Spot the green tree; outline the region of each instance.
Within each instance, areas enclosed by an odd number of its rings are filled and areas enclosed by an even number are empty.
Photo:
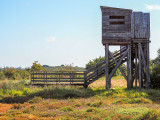
[[[29,71],[25,70],[18,70],[18,72],[23,80],[27,80],[30,79],[30,75]]]
[[[157,57],[153,60],[150,61],[151,76],[151,86],[154,88],[160,88],[160,49],[158,49],[157,53],[158,53]]]
[[[100,57],[94,59],[89,61],[86,65],[86,69],[88,69],[95,65],[103,60],[105,60],[105,57],[100,56]]]
[[[14,79],[14,76],[13,78],[14,74],[18,71],[14,68],[12,67],[8,68],[10,67],[6,67],[5,69],[4,67],[4,73],[6,77],[6,78],[10,79]]]
[[[0,80],[4,80],[5,78],[5,76],[3,71],[0,67]]]
[[[43,71],[43,67],[36,61],[32,64],[31,69],[31,71]]]

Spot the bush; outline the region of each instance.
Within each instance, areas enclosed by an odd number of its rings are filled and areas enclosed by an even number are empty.
[[[158,115],[156,111],[151,109],[145,108],[146,107],[142,108],[136,108],[122,109],[124,108],[120,109],[114,113],[109,116],[108,119],[111,118],[113,119],[114,117],[114,119],[123,120],[121,119],[125,120],[123,119],[128,120],[132,120],[130,119],[135,120],[156,120],[158,117]]]
[[[157,66],[152,69],[151,78],[151,86],[154,88],[160,88],[160,65]]]
[[[16,80],[21,80],[22,79],[19,73],[17,72],[16,71],[13,75],[13,79]]]
[[[93,112],[97,113],[100,112],[100,109],[99,109],[95,107],[89,107],[91,108],[87,108],[86,111],[87,112]]]
[[[150,61],[151,67],[150,65],[151,71],[151,87],[154,88],[160,88],[160,49],[156,52],[158,52],[158,56],[153,60]]]
[[[33,99],[28,102],[31,103],[37,103],[42,101],[43,99],[40,97],[34,97]]]
[[[26,70],[18,70],[18,72],[23,80],[27,80],[30,79],[30,73]]]
[[[4,75],[3,71],[0,71],[0,80],[4,80],[5,79],[5,75]]]
[[[61,111],[67,112],[74,111],[74,108],[70,106],[65,106],[67,107],[63,107],[62,106]]]
[[[14,79],[14,74],[16,73],[16,69],[11,67],[12,68],[7,67],[5,68],[4,69],[5,78],[6,77],[9,79]]]

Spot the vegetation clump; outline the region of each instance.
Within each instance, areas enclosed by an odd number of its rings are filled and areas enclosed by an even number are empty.
[[[158,53],[157,57],[153,60],[150,61],[151,76],[151,87],[154,88],[160,88],[160,49],[156,52]]]
[[[160,101],[160,94],[159,90],[151,89],[146,91],[142,89],[141,91],[134,90],[130,90],[130,91],[125,88],[113,88],[108,91],[105,90],[105,87],[89,87],[86,89],[82,87],[66,86],[43,86],[45,87],[38,86],[34,86],[28,85],[25,81],[15,83],[13,82],[5,81],[0,84],[0,119],[6,118],[7,119],[53,119],[57,120],[62,119],[74,119],[72,120],[81,119],[85,120],[90,119],[102,120],[101,119],[111,120],[113,119],[117,120],[121,119],[132,120],[151,119],[158,120],[160,117],[159,105]],[[100,82],[104,82],[104,80],[100,80]]]

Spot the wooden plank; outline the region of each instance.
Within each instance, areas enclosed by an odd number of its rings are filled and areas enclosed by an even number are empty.
[[[43,79],[45,81],[49,79],[57,79],[57,77],[49,77],[45,78],[41,77],[33,77],[31,78],[35,80],[39,79]],[[79,78],[73,77],[64,78],[62,77],[58,77],[58,79],[84,79],[84,77],[77,77]]]
[[[134,27],[135,25],[134,30],[134,38],[141,38],[142,31],[143,19],[143,13],[141,12],[134,12],[134,18],[135,16],[134,21]]]
[[[49,86],[47,85],[69,85],[80,86],[84,86],[84,84],[82,83],[57,83],[59,84],[55,83],[48,83],[45,85]],[[32,85],[37,85],[44,86],[44,84],[42,83],[35,83]]]
[[[134,21],[135,22],[134,18],[135,20],[135,12],[133,12],[131,16],[131,38],[135,38],[134,37],[135,32],[134,34],[135,30],[134,28],[135,28],[134,24],[135,25]]]
[[[150,14],[148,13],[143,13],[143,28],[142,26],[143,31],[142,29],[143,33],[142,31],[143,35],[142,38],[148,38],[149,40],[150,36]]]
[[[67,73],[63,72],[65,73],[61,72],[57,72],[49,73],[48,72],[44,73],[38,72],[40,73],[36,72],[38,73],[30,73],[33,75],[45,75],[43,74],[48,75],[71,75],[71,73]],[[83,75],[85,73],[72,73],[72,75]]]
[[[38,82],[42,82],[44,85],[45,80],[35,80],[34,84],[35,83]],[[72,82],[80,82],[84,82],[84,80],[73,80]],[[71,82],[70,80],[62,80],[59,82]],[[58,82],[55,80],[48,80],[47,83],[50,82]],[[45,82],[45,84],[46,84],[46,83]]]
[[[150,14],[148,13],[137,12],[133,12],[133,13],[132,17],[135,17],[133,18],[132,19],[131,26],[132,38],[142,38],[149,39],[150,37]],[[134,37],[133,35],[134,33]]]

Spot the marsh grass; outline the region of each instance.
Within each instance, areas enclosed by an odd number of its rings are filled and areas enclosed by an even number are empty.
[[[0,89],[0,103],[12,103],[12,108],[5,113],[1,113],[0,120],[4,117],[8,119],[12,118],[19,119],[17,118],[24,119],[28,119],[32,118],[39,119],[45,118],[46,119],[55,119],[59,120],[74,119],[72,120],[81,119],[88,119],[92,120],[94,119],[99,120],[103,119],[110,120],[114,119],[115,120],[132,120],[151,119],[155,120],[160,118],[160,105],[159,107],[160,99],[160,91],[151,89],[149,90],[142,89],[141,91],[135,90],[130,90],[130,91],[123,87],[119,88],[120,87],[113,88],[108,91],[106,91],[104,87],[90,87],[86,89],[82,87],[66,86],[46,86],[42,87],[38,86],[31,86],[23,82],[13,83],[9,83],[5,82],[7,83],[0,84],[1,88]]]

